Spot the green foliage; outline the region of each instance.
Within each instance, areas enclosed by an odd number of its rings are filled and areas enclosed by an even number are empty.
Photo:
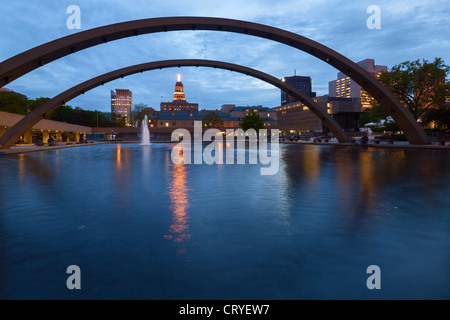
[[[69,123],[92,127],[96,127],[98,122],[98,127],[124,127],[126,122],[125,118],[112,113],[95,111],[76,110],[69,106],[62,106],[56,110],[46,117],[47,119],[56,121]]]
[[[450,130],[450,105],[447,105],[441,108],[429,109],[423,118],[425,124],[435,124],[436,128],[445,131],[449,132]]]
[[[384,127],[385,131],[395,133],[400,131],[400,129],[396,122],[392,121],[386,121],[384,125]]]
[[[389,115],[385,109],[385,108],[380,105],[380,104],[377,103],[368,111],[371,122],[373,122],[377,123],[388,118],[390,116]]]
[[[372,122],[369,111],[367,110],[366,110],[360,115],[359,122],[359,126],[362,127],[366,125],[368,123]]]
[[[27,97],[20,94],[7,92],[0,92],[0,111],[25,115],[29,112],[28,109],[28,101]]]
[[[378,123],[382,120],[386,120],[389,116],[389,115],[381,105],[377,104],[376,104],[370,109],[368,109],[363,112],[360,116],[359,123],[360,127],[362,127],[368,123]]]
[[[63,106],[46,116],[46,119],[92,127],[96,127],[98,122],[98,127],[124,127],[126,122],[126,118],[115,114],[104,112],[94,111],[76,110],[69,106]],[[50,100],[51,99],[42,97],[35,99],[30,99],[23,95],[15,93],[5,92],[0,92],[0,111],[19,114],[26,115],[41,105]]]
[[[145,115],[149,116],[150,114],[146,110],[147,107],[148,109],[148,105],[141,103],[139,104],[135,104],[133,107],[132,116],[131,114],[132,121],[133,123],[137,121],[141,122],[145,117]]]
[[[254,112],[251,112],[244,117],[241,122],[241,127],[245,132],[249,129],[254,129],[258,132],[260,130],[265,128],[265,123],[264,119],[260,117],[258,113]]]
[[[387,132],[396,133],[401,131],[399,127],[396,122],[387,120],[389,121],[385,121],[383,126],[377,127],[373,127],[371,128],[372,132],[377,133],[382,133]]]
[[[416,119],[420,119],[428,110],[444,108],[446,99],[449,97],[449,83],[445,81],[446,74],[450,71],[450,67],[445,64],[443,60],[438,58],[431,62],[425,60],[407,61],[393,67],[387,72],[382,73],[379,80],[392,91],[409,110]]]
[[[45,98],[29,99],[25,96],[17,93],[5,92],[0,92],[0,111],[25,115],[29,113],[41,105],[51,99]]]
[[[418,119],[424,127],[432,124],[442,130],[448,131],[450,127],[450,112],[448,102],[450,99],[450,82],[446,82],[445,77],[450,72],[450,68],[440,57],[431,62],[425,60],[407,61],[399,64],[393,67],[387,72],[382,73],[379,78],[380,82],[389,88],[409,110],[417,121]],[[387,118],[389,115],[381,105],[377,103],[369,112],[369,122],[378,122]],[[395,132],[400,130],[394,122],[387,122],[384,127],[371,130],[375,132],[382,132],[386,131]],[[361,122],[367,121],[365,116],[361,118]]]
[[[32,99],[28,99],[27,107],[29,111],[28,113],[39,107],[41,105],[45,103],[51,99],[49,98],[39,97],[41,98]]]
[[[221,117],[217,114],[213,112],[211,112],[203,116],[202,121],[205,127],[210,128],[218,128],[223,127],[224,123],[224,120],[220,118]]]

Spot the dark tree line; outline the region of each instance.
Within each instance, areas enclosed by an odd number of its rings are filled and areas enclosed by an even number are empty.
[[[92,127],[125,127],[125,118],[109,112],[92,111],[84,110],[78,110],[68,105],[64,105],[45,117],[46,119],[51,120],[68,123]],[[5,92],[0,92],[0,111],[24,115],[28,114],[41,105],[51,99],[45,98],[30,99],[23,95],[17,93]]]

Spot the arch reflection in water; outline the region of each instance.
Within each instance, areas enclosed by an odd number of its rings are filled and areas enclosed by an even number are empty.
[[[170,209],[173,215],[172,222],[169,229],[171,234],[164,236],[168,239],[172,239],[176,243],[181,243],[190,238],[188,220],[189,222],[189,194],[190,190],[187,183],[187,172],[185,164],[182,163],[171,166],[172,171],[171,176],[172,180],[169,186],[170,204]],[[181,253],[185,251],[184,246],[177,252]]]
[[[132,171],[133,167],[132,164],[133,158],[132,149],[127,147],[120,144],[116,144],[118,145],[113,149],[113,161],[114,165],[112,169],[114,180],[113,189],[114,187],[114,196],[113,198],[117,206],[118,206],[124,210],[128,210],[133,203],[132,199],[129,195],[133,193],[133,188]]]

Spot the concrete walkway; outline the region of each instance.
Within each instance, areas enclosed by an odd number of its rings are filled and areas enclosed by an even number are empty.
[[[300,145],[304,144],[317,145],[325,145],[348,146],[360,147],[383,148],[399,148],[412,149],[445,150],[450,151],[450,144],[446,144],[445,146],[433,144],[427,145],[412,145],[405,141],[394,141],[393,144],[389,144],[386,142],[381,141],[380,144],[375,144],[373,140],[369,140],[369,143],[365,145],[360,144],[358,140],[356,143],[340,143],[335,139],[330,139],[330,142],[313,142],[313,140],[309,141],[283,141],[279,143],[284,144],[293,144]]]
[[[103,144],[106,142],[95,142],[84,144],[78,144],[74,143],[68,145],[64,143],[65,144],[60,144],[57,146],[48,146],[48,145],[40,147],[33,145],[15,146],[7,150],[0,150],[0,156],[3,155],[17,154],[33,152],[38,152],[51,150],[64,149],[78,147],[84,147],[101,144]]]

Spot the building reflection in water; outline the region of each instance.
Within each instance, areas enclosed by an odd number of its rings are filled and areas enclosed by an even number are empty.
[[[354,148],[332,147],[302,146],[302,148],[294,148],[284,147],[281,156],[281,163],[279,176],[280,180],[278,195],[280,206],[280,222],[289,225],[291,215],[300,214],[304,211],[311,210],[319,212],[324,212],[328,210],[333,210],[338,214],[348,215],[350,226],[346,226],[347,230],[351,232],[357,229],[363,219],[369,216],[377,202],[377,193],[383,182],[377,173],[379,164],[375,158],[376,152]],[[335,204],[334,208],[330,208],[330,204]],[[294,207],[292,203],[298,203]]]
[[[341,163],[341,167],[345,167],[347,169],[340,170],[338,175],[340,184],[343,186],[343,190],[346,194],[341,194],[341,201],[343,206],[341,210],[349,215],[345,228],[348,233],[352,234],[367,229],[364,227],[366,222],[371,221],[366,219],[372,216],[375,211],[377,189],[379,185],[375,175],[374,159],[373,158],[374,154],[368,150],[359,150],[356,155],[354,152],[349,152],[345,163]],[[341,160],[345,159],[342,156]]]
[[[312,185],[317,186],[319,181],[321,166],[321,150],[319,146],[313,146],[305,151],[303,154],[303,173],[305,178],[308,183],[312,186]]]
[[[172,239],[174,243],[180,244],[190,238],[188,220],[189,222],[189,195],[190,189],[188,188],[187,173],[187,169],[185,164],[181,163],[182,164],[175,164],[171,166],[171,181],[169,185],[170,207],[173,215],[171,224],[169,230],[171,235],[166,235],[165,238]],[[180,253],[185,252],[185,248],[183,245],[178,252]]]
[[[131,176],[132,162],[133,157],[132,152],[130,148],[123,148],[119,143],[114,150],[114,157],[113,159],[114,163],[113,170],[115,179],[114,188],[115,188],[114,195],[114,199],[118,205],[122,208],[129,208],[132,204],[132,200],[129,196],[132,192]]]
[[[25,154],[20,154],[17,156],[18,160],[18,177],[19,181],[23,182],[25,175],[27,166],[26,165],[26,159]]]
[[[337,177],[342,190],[340,197],[341,203],[340,212],[346,212],[350,214],[346,228],[348,232],[353,233],[359,230],[365,230],[364,224],[374,219],[378,219],[388,214],[390,207],[396,208],[394,203],[386,203],[380,195],[384,189],[388,188],[392,185],[393,177],[400,177],[405,174],[405,153],[401,150],[389,150],[387,154],[385,150],[376,150],[370,149],[340,150],[339,156],[334,159],[339,168],[337,171]]]
[[[278,198],[279,208],[278,210],[279,214],[278,218],[278,222],[286,227],[290,225],[290,220],[292,212],[293,206],[293,196],[290,191],[292,187],[292,183],[289,176],[287,169],[289,166],[286,162],[286,156],[287,152],[285,148],[280,148],[280,167],[278,175],[276,176],[278,185]]]
[[[283,175],[292,188],[300,185],[309,188],[318,186],[321,171],[322,161],[321,157],[323,151],[319,146],[307,145],[300,149],[292,147],[280,151],[280,168],[285,167]]]
[[[117,145],[116,156],[116,170],[120,172],[122,168],[122,149],[120,144]]]
[[[366,150],[366,152],[362,151],[359,153],[360,157],[359,167],[360,189],[360,196],[358,212],[362,215],[366,214],[367,209],[371,208],[374,204],[375,200],[376,189],[377,185],[375,177],[373,157],[374,153]]]
[[[59,169],[59,162],[54,163],[48,160],[45,156],[45,152],[41,152],[38,158],[35,153],[30,155],[22,153],[14,156],[17,158],[17,177],[21,184],[26,182],[29,175],[37,177],[41,183],[46,185],[50,184],[55,175],[55,169]]]

